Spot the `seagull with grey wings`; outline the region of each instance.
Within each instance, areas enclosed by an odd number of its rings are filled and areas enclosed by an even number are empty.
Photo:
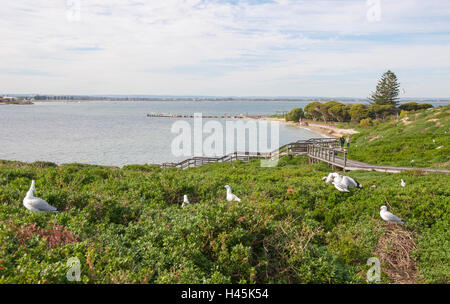
[[[231,189],[229,185],[226,185],[223,187],[227,189],[227,192],[226,197],[227,201],[231,202],[232,201],[236,201],[241,202],[240,198],[239,198],[231,192]]]
[[[25,197],[23,200],[23,205],[29,210],[35,212],[43,213],[46,212],[58,212],[57,208],[54,207],[50,205],[44,200],[40,198],[34,197],[34,192],[36,191],[35,186],[35,180],[32,180],[32,182],[30,188]]]
[[[380,217],[388,223],[388,227],[387,227],[389,230],[389,224],[392,223],[403,223],[404,221],[395,215],[388,211],[386,206],[381,206],[380,209]]]
[[[323,178],[322,180],[324,180],[327,184],[331,182],[335,187],[338,190],[342,192],[350,192],[348,189],[349,187],[362,188],[362,185],[358,182],[356,181],[352,178],[347,176],[343,176],[335,172],[334,173],[330,173],[328,176]]]

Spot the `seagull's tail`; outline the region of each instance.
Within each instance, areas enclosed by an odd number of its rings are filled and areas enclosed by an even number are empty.
[[[357,187],[360,188],[362,188],[362,186],[359,182],[355,182],[357,183]]]

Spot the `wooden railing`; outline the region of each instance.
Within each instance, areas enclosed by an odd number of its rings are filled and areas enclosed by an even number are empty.
[[[217,162],[232,162],[238,160],[248,161],[252,158],[267,159],[274,159],[274,158],[286,155],[307,155],[308,151],[308,146],[313,145],[334,145],[334,142],[338,142],[333,138],[314,138],[306,140],[301,140],[284,145],[273,151],[264,153],[256,152],[234,152],[221,157],[193,157],[177,163],[170,162],[159,165],[162,169],[174,167],[182,169],[185,169],[193,167],[198,167],[207,164]]]
[[[347,156],[347,149],[343,148],[335,138],[313,138],[308,140],[301,140],[284,145],[273,151],[265,153],[253,152],[234,152],[221,157],[195,157],[176,163],[164,163],[158,166],[165,169],[173,167],[183,169],[194,167],[198,167],[206,164],[218,162],[231,162],[239,160],[247,162],[251,159],[268,159],[272,160],[278,157],[287,155],[291,156],[300,155],[305,155],[309,157],[310,162],[324,162],[335,168],[340,168],[345,171],[348,170],[371,170],[395,173],[414,169],[423,170],[429,172],[437,172],[450,173],[450,170],[445,169],[400,167],[375,165],[349,160]]]
[[[310,159],[318,161],[323,161],[328,163],[334,166],[341,166],[345,167],[347,164],[347,150],[340,148],[339,143],[337,145],[333,144],[328,146],[324,145],[308,145],[307,150],[307,154]]]

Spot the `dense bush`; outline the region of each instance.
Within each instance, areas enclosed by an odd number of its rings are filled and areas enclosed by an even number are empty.
[[[359,122],[364,119],[368,118],[369,114],[368,107],[365,105],[360,104],[350,105],[349,114],[352,122]]]
[[[0,283],[67,283],[68,259],[75,256],[81,261],[81,282],[86,283],[365,283],[366,259],[372,256],[378,239],[385,231],[385,223],[379,218],[379,207],[388,201],[394,212],[407,220],[406,227],[424,236],[417,238],[418,250],[414,253],[424,282],[449,282],[449,260],[440,259],[438,253],[448,253],[448,245],[442,232],[448,222],[450,189],[447,176],[442,174],[418,174],[410,171],[398,175],[365,171],[346,173],[362,183],[363,188],[341,193],[321,180],[331,170],[324,164],[307,165],[304,157],[281,158],[277,168],[261,168],[259,161],[212,164],[182,171],[177,169],[164,170],[149,166],[128,166],[121,169],[110,167],[66,165],[41,167],[17,162],[2,162],[0,168]],[[21,202],[32,180],[36,179],[36,194],[63,211],[55,214],[36,214],[25,209]],[[243,201],[230,203],[225,200],[224,184],[228,184]],[[180,207],[184,193],[188,195],[192,204],[184,209]],[[408,183],[406,188],[398,187],[401,177]]]
[[[360,121],[360,125],[362,128],[366,128],[369,127],[373,125],[372,120],[369,118],[365,118],[367,119],[363,119]]]
[[[301,119],[299,118],[304,118],[304,113],[302,108],[293,108],[286,116],[286,121],[290,121],[297,122]]]
[[[431,108],[433,108],[434,107],[430,104],[419,104],[415,102],[409,102],[401,105],[398,107],[402,110],[409,111],[414,111],[426,109]]]
[[[429,104],[420,104],[413,102],[406,103],[399,106],[398,108],[391,104],[373,104],[369,105],[359,104],[347,105],[334,101],[330,101],[326,103],[314,102],[305,106],[305,117],[309,119],[315,120],[342,122],[348,122],[359,123],[363,120],[369,118],[373,120],[389,120],[392,115],[396,115],[401,111],[415,111],[433,108],[433,106]]]

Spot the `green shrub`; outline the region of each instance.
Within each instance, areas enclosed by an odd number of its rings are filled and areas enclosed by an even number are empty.
[[[426,109],[432,108],[434,107],[430,104],[419,104],[416,102],[407,102],[409,103],[405,103],[399,106],[400,109],[406,111],[414,111]]]
[[[367,119],[362,119],[360,122],[360,126],[364,128],[367,128],[373,125],[372,120],[371,118],[365,118]]]
[[[293,108],[286,116],[286,121],[292,121],[297,122],[301,119],[299,118],[304,118],[304,113],[302,108]]]

